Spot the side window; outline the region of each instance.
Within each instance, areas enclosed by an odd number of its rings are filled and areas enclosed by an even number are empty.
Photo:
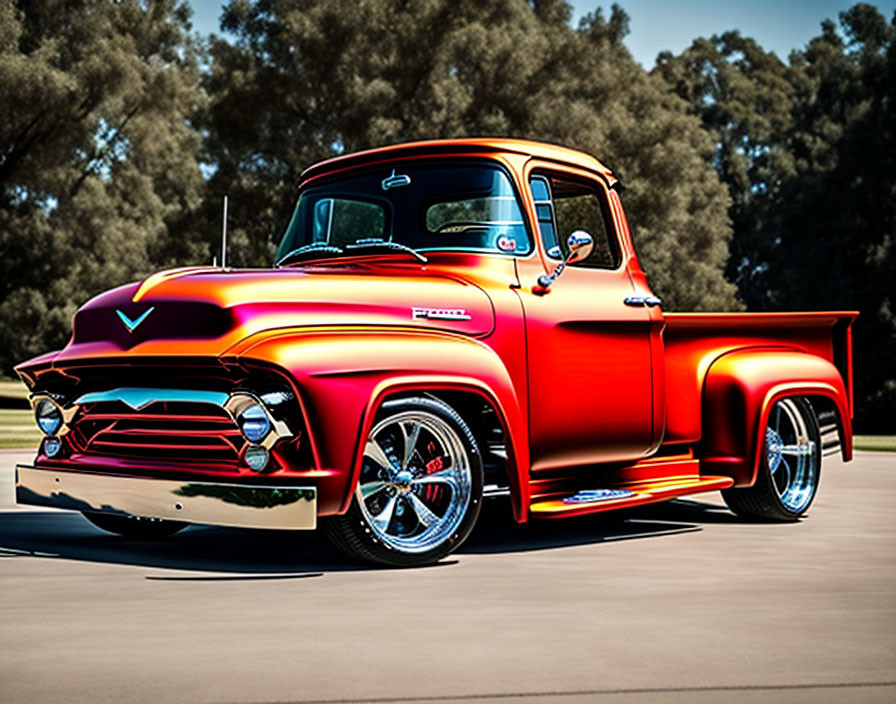
[[[573,231],[584,230],[594,238],[594,248],[590,257],[574,266],[601,268],[615,268],[618,264],[618,256],[608,211],[600,193],[586,183],[560,177],[536,175],[530,181],[541,233],[547,253],[551,258],[558,259],[566,255],[566,240]]]

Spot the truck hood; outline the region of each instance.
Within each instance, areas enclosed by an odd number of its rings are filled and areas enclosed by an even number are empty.
[[[473,336],[485,336],[494,329],[494,312],[488,294],[471,282],[415,266],[385,266],[379,261],[375,267],[363,263],[309,266],[293,269],[265,270],[224,270],[217,268],[192,268],[160,272],[141,282],[126,285],[99,295],[83,306],[75,315],[72,340],[56,358],[56,363],[67,359],[126,355],[222,355],[242,340],[262,332],[284,328],[334,326],[399,326],[448,331]]]

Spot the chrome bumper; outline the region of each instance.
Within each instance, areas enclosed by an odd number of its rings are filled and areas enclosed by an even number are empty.
[[[291,529],[314,529],[316,525],[316,488],[288,486],[248,486],[222,483],[178,481],[42,469],[18,464],[16,468],[16,498],[18,503],[66,509],[158,518],[195,523],[248,528]]]

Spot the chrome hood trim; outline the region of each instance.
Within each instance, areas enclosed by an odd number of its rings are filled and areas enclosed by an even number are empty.
[[[75,400],[73,405],[80,405],[91,403],[119,401],[138,411],[156,402],[190,402],[210,404],[224,408],[230,394],[222,392],[182,389],[170,389],[127,387],[123,387],[110,390],[86,393]]]

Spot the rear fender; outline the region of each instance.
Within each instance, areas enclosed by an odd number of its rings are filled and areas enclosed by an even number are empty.
[[[504,428],[508,450],[508,476],[516,519],[525,520],[528,486],[525,476],[529,461],[526,427],[515,390],[505,366],[492,349],[476,340],[450,333],[396,329],[309,329],[269,333],[254,343],[242,345],[238,355],[243,359],[273,364],[288,372],[294,379],[306,411],[309,433],[316,451],[320,492],[319,509],[321,514],[343,513],[348,509],[360,472],[364,443],[382,401],[397,394],[445,390],[474,392],[492,405]]]
[[[822,397],[832,400],[836,412],[838,429],[844,461],[852,458],[852,435],[848,397],[842,377],[835,366],[823,358],[791,348],[761,348],[734,351],[721,356],[711,365],[705,380],[703,399],[704,433],[699,452],[704,473],[732,476],[737,487],[751,486],[755,483],[758,472],[763,441],[761,429],[765,427],[770,409],[778,399],[788,396]]]

